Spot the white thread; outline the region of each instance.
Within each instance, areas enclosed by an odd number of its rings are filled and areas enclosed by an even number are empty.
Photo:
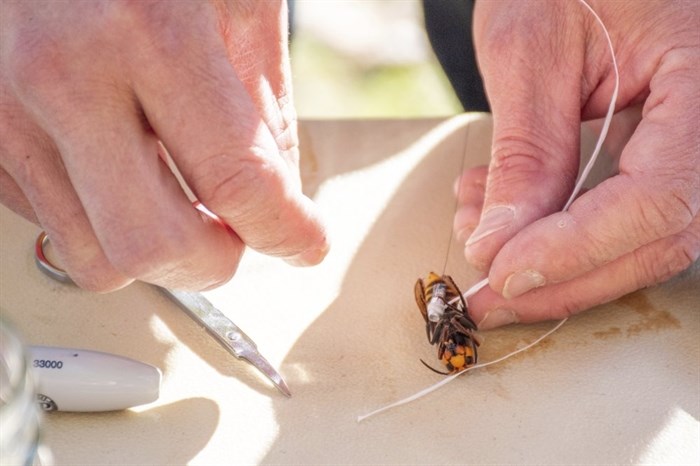
[[[567,211],[579,193],[597,158],[607,134],[616,104],[619,87],[619,72],[613,45],[606,27],[600,18],[585,0],[579,0],[593,15],[601,27],[605,35],[611,55],[615,78],[615,84],[606,116],[594,150],[562,211]],[[499,363],[531,348],[558,330],[569,318],[559,321],[556,326],[534,341],[522,348],[491,361],[469,367],[445,378],[439,382],[424,389],[415,394],[375,410],[367,414],[356,417],[358,423],[370,417],[398,406],[409,403],[422,397],[444,386],[466,372]],[[488,284],[489,280],[485,278],[478,282],[461,295],[466,300]],[[453,304],[460,298],[454,298],[449,304]]]
[[[501,362],[529,349],[539,343],[557,330],[565,323],[567,319],[562,319],[557,325],[534,341],[523,347],[509,354],[488,362],[472,366],[449,376],[437,383],[424,389],[413,395],[378,409],[367,414],[358,417],[356,422],[360,422],[365,419],[379,413],[400,405],[405,404],[420,398],[445,385],[465,373],[471,370],[483,368]]]
[[[475,284],[462,294],[465,300],[466,300],[475,294],[487,285],[489,284],[489,278],[485,278]],[[450,301],[450,304],[454,304],[458,298],[457,298]]]
[[[612,42],[607,29],[599,16],[585,0],[579,0],[592,14],[603,30],[611,55],[615,79],[615,84],[606,116],[597,143],[590,159],[581,174],[578,181],[575,186],[573,191],[564,207],[561,211],[567,211],[579,193],[595,162],[601,149],[609,128],[616,105],[619,88],[619,72],[616,58]]]

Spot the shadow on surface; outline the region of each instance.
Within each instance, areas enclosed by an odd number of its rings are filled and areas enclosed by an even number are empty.
[[[219,421],[219,409],[213,401],[202,398],[190,398],[141,412],[124,411],[116,413],[52,413],[44,417],[46,443],[50,449],[53,445],[72,445],[72,448],[53,448],[56,464],[107,464],[112,462],[105,458],[119,458],[121,464],[186,464],[204,448],[213,434]],[[62,428],[70,420],[71,429]],[[109,435],[117,431],[120,435]]]
[[[643,314],[619,301],[574,318],[545,344],[489,370],[470,373],[425,398],[357,424],[355,417],[414,393],[441,379],[420,365],[419,358],[435,362],[435,349],[426,342],[423,321],[415,304],[412,289],[417,277],[442,269],[453,216],[452,184],[460,168],[465,146],[465,131],[463,127],[443,137],[405,178],[362,243],[345,275],[340,295],[300,337],[285,359],[285,366],[303,369],[305,381],[297,381],[292,402],[273,400],[280,432],[263,463],[410,463],[414,464],[499,463],[626,462],[641,455],[647,443],[660,431],[665,415],[679,404],[697,420],[699,407],[689,399],[698,394],[697,369],[670,364],[677,358],[670,345],[659,346],[658,339],[687,339],[700,329],[692,304],[694,279],[678,279],[675,305],[666,311],[679,321],[679,326],[642,328]],[[528,326],[514,326],[486,333],[480,354],[482,361],[493,360],[546,333],[553,323]],[[462,286],[475,281],[477,274],[462,266],[461,247],[453,245],[447,269]],[[613,325],[625,329],[642,324],[638,335],[622,335],[605,340],[595,338],[594,333]],[[489,149],[468,153],[467,166],[485,162]],[[663,293],[659,288],[638,293],[648,297],[653,307]],[[392,157],[403,144],[386,145],[383,157]],[[482,121],[477,121],[471,131],[489,131]],[[685,355],[700,360],[697,347]],[[669,394],[669,379],[679,385]]]

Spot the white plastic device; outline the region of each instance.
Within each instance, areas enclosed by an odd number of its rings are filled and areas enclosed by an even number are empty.
[[[50,411],[57,410],[62,411],[87,412],[120,410],[154,401],[158,398],[161,378],[161,371],[153,366],[127,358],[108,353],[79,349],[38,346],[31,346],[27,349],[30,356],[30,365],[36,380],[37,399],[43,410]]]

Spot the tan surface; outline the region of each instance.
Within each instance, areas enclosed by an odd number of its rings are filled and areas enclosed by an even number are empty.
[[[235,280],[208,296],[254,339],[265,356],[281,369],[294,395],[286,400],[246,364],[231,357],[169,301],[147,285],[137,284],[111,295],[93,295],[52,281],[36,270],[31,253],[37,229],[3,208],[0,212],[0,305],[30,343],[89,348],[123,355],[159,366],[165,374],[159,401],[131,411],[97,414],[52,413],[46,416],[45,437],[59,464],[376,463],[634,463],[651,461],[699,463],[700,452],[700,266],[661,286],[639,292],[574,318],[542,345],[502,364],[464,376],[426,398],[358,424],[355,417],[441,380],[419,363],[419,357],[434,362],[435,350],[426,343],[423,322],[413,301],[413,282],[432,269],[442,270],[454,209],[451,186],[461,166],[468,123],[468,166],[488,160],[489,120],[465,116],[449,120],[310,122],[303,126],[305,182],[328,219],[335,247],[321,267],[300,270],[254,253],[247,254]],[[489,361],[537,337],[553,325],[516,326],[485,333],[480,359]],[[461,262],[459,245],[451,250],[447,269],[465,289],[476,277]]]

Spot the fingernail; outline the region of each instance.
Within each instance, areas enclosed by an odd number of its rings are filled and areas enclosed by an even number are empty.
[[[533,289],[544,285],[546,281],[544,277],[538,272],[534,270],[525,270],[527,271],[513,273],[506,279],[502,295],[507,299],[515,298]]]
[[[465,242],[471,235],[473,232],[475,228],[473,226],[469,226],[459,230],[456,234],[457,238],[457,240],[461,242]]]
[[[328,244],[325,247],[317,249],[311,249],[303,252],[295,256],[286,258],[284,260],[291,265],[296,266],[304,267],[316,265],[320,263],[324,259],[327,254],[329,249]]]
[[[519,320],[517,316],[513,311],[506,309],[496,309],[487,313],[477,326],[481,330],[485,330],[503,326],[510,324],[517,323]]]
[[[514,218],[515,214],[515,208],[510,205],[501,205],[499,206],[492,207],[483,214],[479,224],[472,234],[466,242],[466,246],[469,246],[496,232],[505,228],[510,225]]]

